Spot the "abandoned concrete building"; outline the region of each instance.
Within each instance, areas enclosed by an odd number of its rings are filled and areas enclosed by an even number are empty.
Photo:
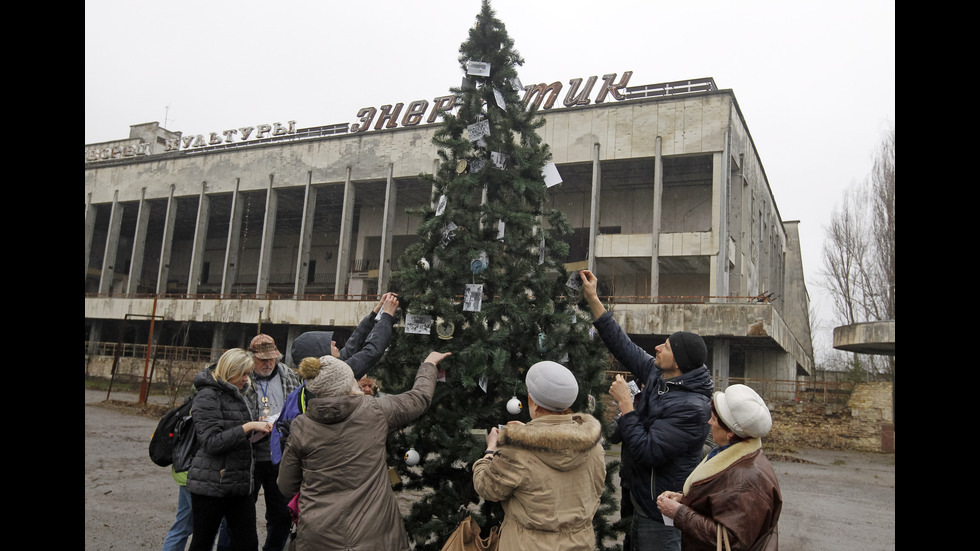
[[[356,122],[301,128],[292,120],[192,135],[168,131],[155,122],[131,126],[129,139],[85,145],[85,302],[86,355],[99,354],[99,343],[149,343],[210,349],[213,360],[226,348],[246,345],[258,329],[273,336],[288,359],[292,339],[308,329],[335,330],[342,341],[387,289],[392,264],[416,237],[417,220],[404,211],[433,199],[418,174],[435,172],[439,161],[432,139],[448,95],[425,100],[359,109]],[[747,377],[793,380],[813,372],[813,354],[797,221],[782,221],[762,163],[732,90],[717,88],[712,78],[628,87],[629,72],[617,84],[609,74],[592,102],[584,93],[556,104],[562,84],[526,86],[525,104],[536,102],[546,122],[539,132],[550,148],[562,183],[549,189],[552,206],[563,210],[571,221],[569,269],[592,268],[600,278],[602,299],[633,339],[650,352],[676,329],[701,333],[709,348],[708,364],[716,378]]]

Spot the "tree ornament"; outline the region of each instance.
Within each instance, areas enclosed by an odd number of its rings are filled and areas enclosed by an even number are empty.
[[[428,261],[424,257],[419,261],[418,265],[422,268],[426,270],[430,269],[430,265]]]
[[[404,457],[405,463],[409,466],[414,466],[418,464],[420,459],[419,453],[412,448],[405,453]]]
[[[449,340],[453,338],[454,328],[454,324],[451,322],[442,320],[436,325],[436,330],[438,338],[444,340]]]
[[[522,411],[523,405],[519,399],[515,396],[508,401],[506,408],[508,412],[514,415],[518,414]]]

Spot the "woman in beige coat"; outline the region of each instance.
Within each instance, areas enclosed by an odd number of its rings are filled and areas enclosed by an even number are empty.
[[[601,428],[599,421],[590,415],[573,413],[569,408],[578,396],[578,386],[573,374],[562,365],[547,361],[534,364],[527,373],[529,424],[511,422],[500,432],[494,427],[488,436],[486,454],[474,464],[473,487],[484,500],[501,502],[505,515],[500,530],[499,549],[509,551],[538,550],[561,551],[592,551],[596,545],[592,520],[599,506],[606,473],[603,449],[600,444]]]
[[[404,524],[387,476],[386,455],[387,432],[409,425],[427,409],[435,388],[437,364],[448,355],[432,351],[420,366],[412,389],[401,394],[376,397],[364,395],[349,365],[331,356],[322,356],[320,374],[305,383],[316,397],[309,402],[306,412],[294,419],[280,467],[278,485],[284,496],[300,493],[296,543],[296,551],[367,550],[402,551],[410,548]]]

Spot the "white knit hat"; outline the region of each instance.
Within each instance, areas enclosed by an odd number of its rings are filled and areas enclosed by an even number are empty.
[[[717,413],[723,423],[741,438],[759,438],[766,435],[772,427],[772,421],[771,414],[763,399],[750,387],[740,384],[735,384],[726,388],[723,392],[719,391],[714,393],[713,400]]]
[[[531,366],[526,374],[526,383],[528,390],[528,396],[537,404],[549,410],[558,412],[563,411],[572,405],[578,395],[578,385],[574,375],[564,366],[552,361],[542,361]]]
[[[330,355],[325,355],[320,358],[321,369],[315,378],[306,381],[306,386],[315,397],[340,396],[350,394],[352,389],[357,384],[350,366],[341,360]]]

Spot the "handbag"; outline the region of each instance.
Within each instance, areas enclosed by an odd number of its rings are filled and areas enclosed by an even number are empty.
[[[731,551],[727,529],[719,523],[716,526],[716,551]],[[775,532],[775,527],[769,529],[766,533],[759,537],[748,551],[760,551],[766,549],[769,541]]]
[[[442,548],[442,551],[497,551],[499,536],[499,527],[493,526],[488,537],[484,539],[480,537],[481,528],[477,522],[473,517],[468,515],[463,519]]]

